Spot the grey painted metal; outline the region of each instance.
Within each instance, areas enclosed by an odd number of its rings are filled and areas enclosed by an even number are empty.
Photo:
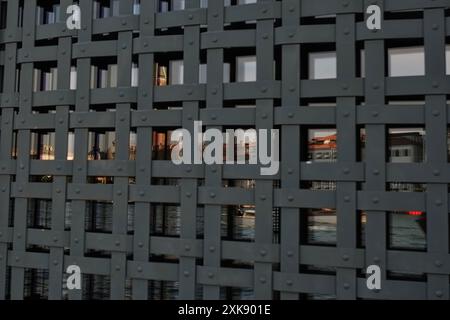
[[[36,25],[37,0],[6,0],[6,28],[0,31],[0,65],[3,70],[3,85],[0,102],[0,299],[24,299],[27,271],[33,269],[48,270],[48,299],[63,299],[64,270],[71,264],[79,264],[84,274],[110,278],[109,298],[114,299],[150,299],[149,284],[155,281],[178,282],[178,297],[182,299],[220,299],[223,288],[248,288],[256,299],[296,299],[318,294],[344,299],[450,299],[449,202],[450,166],[448,162],[448,143],[450,76],[445,74],[445,48],[450,38],[450,0],[310,0],[258,1],[254,4],[225,6],[219,1],[209,1],[209,8],[200,8],[200,0],[186,0],[186,10],[160,13],[156,0],[140,0],[140,15],[133,14],[133,0],[120,0],[119,16],[93,20],[92,0],[80,0],[82,27],[80,31],[66,30],[64,13],[56,24]],[[258,129],[281,129],[281,171],[273,176],[259,176],[259,167],[247,165],[174,165],[168,160],[152,159],[152,135],[158,129],[183,127],[193,132],[193,120],[202,120],[206,128],[223,129],[230,126],[246,126]],[[427,213],[427,251],[395,250],[388,248],[388,214],[397,210],[421,210]],[[424,127],[427,135],[426,162],[405,164],[387,163],[387,128],[393,125],[415,125]],[[424,77],[389,78],[385,74],[388,43],[393,40],[424,44],[426,72]],[[255,236],[251,243],[221,238],[222,207],[228,205],[256,205]],[[304,240],[307,221],[304,216],[309,208],[335,208],[337,213],[337,244],[329,247],[308,244]],[[315,127],[336,127],[338,135],[338,161],[334,163],[306,163],[307,138],[304,131]],[[223,66],[226,50],[252,47],[258,57],[256,82],[223,83]],[[303,76],[308,45],[335,45],[337,56],[337,79],[309,80]],[[153,87],[156,56],[175,52],[184,55],[184,85]],[[158,202],[180,206],[180,237],[152,236],[150,225]],[[89,131],[111,128],[117,133],[115,160],[87,161]],[[117,88],[90,89],[90,81],[93,58],[116,57],[119,75]],[[86,230],[85,223],[89,202],[96,201],[113,201],[112,232],[107,234]],[[423,18],[383,20],[382,31],[367,31],[364,19],[367,5],[378,4],[385,15],[402,10],[423,10]],[[55,161],[30,160],[31,133],[35,130],[49,130],[56,132]],[[39,230],[26,227],[30,199],[51,199],[51,229]],[[58,70],[57,90],[33,93],[33,66],[37,63],[56,63]],[[367,290],[363,270],[372,263],[382,267],[382,290]],[[426,191],[405,193],[387,191],[386,184],[396,181],[427,184]],[[425,105],[390,106],[385,103],[391,97],[424,96]],[[335,180],[336,190],[323,191],[302,189],[302,181]],[[223,180],[256,179],[255,189],[223,187]],[[358,220],[363,210],[367,215],[365,246],[358,245]],[[313,107],[303,104],[304,99],[336,98],[336,106]],[[360,127],[366,131],[365,160],[361,162],[356,154]],[[225,108],[224,103],[233,100],[253,100],[256,109]],[[357,55],[361,46],[366,53],[365,78],[357,77]],[[207,59],[207,84],[199,84],[198,75],[202,53]],[[276,207],[281,211],[279,241],[274,240],[273,211]],[[136,56],[140,70],[138,87],[131,87],[131,68]],[[136,131],[137,145],[136,160],[129,159],[129,134]],[[68,132],[75,133],[74,160],[67,160]],[[113,177],[113,184],[106,185],[87,183],[91,176]],[[127,233],[127,210],[134,203],[134,232]],[[155,103],[178,102],[182,109],[154,110]],[[77,68],[77,90],[70,90],[70,67],[74,62]],[[419,279],[397,279],[391,275],[392,271],[424,275]],[[70,230],[65,229],[66,202],[71,202],[73,212]],[[53,175],[52,183],[32,183],[31,176]],[[115,112],[90,110],[91,105],[114,104]],[[197,215],[204,215],[204,235],[197,236]],[[68,291],[67,299],[83,299],[83,290]],[[161,185],[154,182],[164,178],[178,179],[178,185]],[[326,273],[308,271],[308,265],[333,268]],[[161,35],[161,28],[184,27],[169,35]],[[313,16],[336,15],[323,25]],[[17,159],[11,155],[15,133],[18,146]],[[19,6],[23,8],[23,26],[18,27]],[[245,262],[249,267],[230,266],[229,261]],[[161,261],[160,256],[177,257],[176,262]],[[20,70],[20,87],[16,92],[17,70]],[[48,247],[46,251],[34,251],[33,246]],[[67,7],[72,1],[61,0],[61,8]],[[100,256],[92,256],[91,251],[108,252]],[[276,72],[271,65],[278,53]],[[99,40],[104,33],[110,33],[108,40]],[[49,108],[55,113],[34,113]],[[257,21],[252,25],[238,24],[244,21]]]

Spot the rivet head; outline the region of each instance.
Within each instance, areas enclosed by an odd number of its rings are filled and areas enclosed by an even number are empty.
[[[264,8],[260,11],[264,14],[268,12],[267,8]]]
[[[190,245],[185,245],[185,247],[184,248],[186,252],[189,252],[191,249]]]
[[[288,257],[293,257],[294,254],[293,251],[288,251],[287,254]]]
[[[292,168],[288,168],[288,174],[291,175],[295,172],[294,171]]]
[[[347,289],[346,290],[350,288],[350,284],[348,283],[344,283],[343,287],[345,288],[343,289]]]
[[[267,119],[268,117],[267,113],[263,113],[261,116],[262,119]]]
[[[80,189],[77,189],[75,190],[76,194],[80,194]]]
[[[434,81],[432,83],[432,87],[434,88],[438,88],[440,86],[439,83],[440,82]]]
[[[215,198],[216,196],[217,195],[213,192],[211,192],[210,195],[211,198]]]
[[[262,89],[261,87],[261,92],[264,93],[265,93],[269,90],[268,89],[267,87],[263,87]]]
[[[264,283],[263,284],[267,282],[265,281],[267,281],[265,277],[260,277],[259,279],[260,283]]]
[[[439,29],[439,25],[437,24],[433,24],[432,27],[433,30],[438,30]]]
[[[436,206],[442,206],[443,203],[442,200],[438,199],[435,201]]]
[[[267,199],[265,195],[261,195],[260,198],[260,200],[265,201]]]
[[[211,278],[209,279],[214,278],[214,274],[211,272],[208,273],[208,278]]]
[[[187,167],[186,170],[187,173],[189,173],[193,170],[192,169],[191,167]]]
[[[349,202],[350,200],[350,196],[344,196],[344,200],[345,202]]]
[[[214,252],[215,250],[215,246],[210,246],[209,249],[210,252]]]
[[[342,256],[342,260],[347,261],[350,259],[349,255],[345,254]]]
[[[350,169],[348,168],[344,168],[343,171],[344,174],[349,174],[350,173]]]
[[[120,269],[121,269],[119,265],[116,265],[115,268],[116,271],[120,271]]]
[[[123,195],[122,194],[122,191],[120,190],[119,190],[115,193],[119,196]]]
[[[286,283],[287,286],[292,286],[293,285],[293,281],[291,280],[287,280]]]
[[[53,263],[56,267],[58,265],[58,261],[54,260]]]
[[[183,274],[185,277],[189,277],[190,274],[189,271],[185,270],[183,273]]]
[[[137,269],[137,270],[140,274],[143,270],[141,266],[138,266]]]
[[[440,298],[441,297],[443,296],[443,292],[441,290],[437,290],[435,293],[436,296]]]
[[[443,265],[442,261],[438,260],[436,260],[434,264],[435,264],[435,266],[439,268],[440,267]]]
[[[350,29],[349,28],[345,28],[344,30],[344,34],[347,35],[351,34],[350,33]]]
[[[191,198],[192,194],[190,192],[186,192],[186,194],[185,194],[187,198]]]
[[[372,202],[376,204],[379,203],[379,198],[375,197],[372,199]]]
[[[349,87],[348,84],[343,84],[342,87],[343,90],[348,90]]]
[[[142,116],[141,119],[143,122],[147,121],[147,117],[146,116]]]
[[[343,8],[344,7],[348,7],[349,5],[349,4],[348,0],[344,0],[342,3]]]
[[[123,20],[122,23],[123,26],[127,25],[127,21],[125,20]]]
[[[260,254],[262,257],[266,256],[267,252],[266,250],[262,249],[261,251],[260,249]]]
[[[193,15],[191,14],[189,14],[188,17],[189,20],[192,20],[193,19]]]
[[[380,87],[378,83],[374,83],[372,86],[372,87],[374,90],[378,90]]]
[[[216,120],[217,118],[217,116],[213,114],[213,116],[212,114],[210,118],[213,120]]]
[[[435,176],[439,176],[440,175],[440,171],[438,170],[433,170],[433,175]]]
[[[379,257],[374,257],[373,260],[374,263],[380,263],[380,261],[381,261]]]
[[[378,169],[374,169],[372,173],[373,173],[373,175],[377,176],[381,173],[380,172]]]
[[[346,118],[348,118],[350,115],[351,114],[347,111],[343,113],[343,116]]]
[[[263,37],[263,39],[268,39],[269,37],[269,35],[268,34],[264,34]]]
[[[433,110],[432,113],[433,116],[438,117],[440,114],[441,113],[437,110]]]
[[[116,247],[120,246],[120,241],[115,241],[115,246],[118,246]]]
[[[139,194],[141,197],[145,196],[145,193],[142,189],[139,193]]]
[[[288,113],[288,118],[293,118],[294,116],[294,114],[292,113]]]
[[[289,199],[287,200],[291,202],[295,199],[294,198],[292,195],[288,195],[287,199]]]
[[[144,246],[143,242],[139,242],[138,245],[139,248],[142,248]]]

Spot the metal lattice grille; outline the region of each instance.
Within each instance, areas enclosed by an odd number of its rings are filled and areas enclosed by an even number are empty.
[[[66,29],[64,10],[73,1],[1,0],[2,25],[0,62],[2,74],[0,152],[0,299],[40,297],[55,299],[126,299],[219,298],[294,299],[302,298],[449,299],[449,227],[448,100],[450,88],[446,51],[450,36],[450,0],[302,0],[264,1],[242,5],[235,2],[186,0],[184,10],[175,10],[168,1],[134,0],[106,1],[79,0],[82,16],[81,30]],[[193,130],[193,120],[202,120],[206,128],[232,128],[281,129],[281,163],[278,175],[262,177],[255,165],[174,165],[157,143],[166,144],[168,131],[178,128]],[[424,244],[415,249],[396,249],[390,243],[391,223],[389,217],[399,211],[426,213]],[[391,128],[418,127],[427,133],[421,162],[396,163],[389,160]],[[414,45],[423,48],[425,74],[402,77],[389,76],[389,49]],[[308,216],[318,207],[334,210],[334,239],[326,245],[311,242]],[[307,132],[320,129],[335,132],[335,150],[330,154],[319,154],[331,161],[314,161]],[[308,61],[314,52],[334,52],[336,70],[333,79],[313,79]],[[243,82],[235,72],[235,57],[256,56],[256,78]],[[382,29],[374,32],[366,29],[365,16],[367,5],[379,4],[384,15]],[[83,290],[65,290],[66,268],[72,263],[80,266],[83,274]],[[364,269],[374,263],[382,268],[382,290],[370,291],[366,286]],[[167,83],[169,61],[183,61],[182,81]],[[254,211],[246,226],[238,210]],[[424,102],[392,105],[393,100]],[[116,74],[115,80],[97,76]],[[198,78],[203,71],[207,81]],[[59,18],[54,5],[59,4]],[[250,104],[256,108],[239,107]]]

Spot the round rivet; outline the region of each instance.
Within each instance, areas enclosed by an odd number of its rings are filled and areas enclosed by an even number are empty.
[[[381,261],[379,257],[374,257],[373,259],[374,263],[379,263]]]
[[[145,245],[141,242],[139,242],[138,245],[139,248],[141,248]]]
[[[115,241],[115,246],[120,246],[120,241]]]
[[[347,261],[351,258],[346,254],[345,253],[342,257],[342,259],[345,261]]]
[[[211,278],[209,279],[214,278],[214,274],[211,272],[208,273],[208,278]]]
[[[432,27],[433,30],[438,30],[439,29],[439,25],[437,24],[433,24]]]
[[[185,277],[189,277],[190,274],[189,271],[188,272],[187,270],[183,272],[183,274]]]
[[[262,119],[267,119],[268,117],[267,113],[263,113],[261,116]]]
[[[292,6],[289,7],[289,12],[294,12],[295,10],[296,9]]]
[[[350,284],[348,283],[344,283],[343,287],[345,288],[343,289],[347,289],[346,290],[350,288]]]
[[[288,174],[291,175],[293,174],[294,170],[292,168],[288,168]]]
[[[116,271],[120,271],[121,267],[120,269],[120,266],[116,265],[115,268]]]
[[[56,189],[56,193],[59,193],[57,194],[61,193],[61,189]]]
[[[435,262],[435,266],[439,268],[443,265],[442,262],[443,261],[437,260]]]
[[[124,92],[120,92],[119,95],[120,97],[124,97],[125,96]]]
[[[21,168],[22,170],[26,168],[25,167],[22,163],[20,166],[20,170]]]
[[[122,23],[123,26],[127,25],[127,21],[123,20]]]
[[[138,266],[137,269],[137,270],[140,274],[143,270],[141,266]]]
[[[15,258],[16,263],[17,262],[21,260],[20,259],[17,255]]]
[[[80,194],[80,189],[76,189],[75,192],[78,194]]]
[[[145,192],[141,190],[139,193],[139,194],[141,197],[145,196]]]
[[[267,11],[267,8],[264,8],[260,11],[264,14],[267,13],[268,9]]]
[[[438,88],[439,86],[439,82],[435,81],[433,81],[432,84],[433,88]]]
[[[379,84],[378,83],[374,83],[372,86],[372,87],[374,90],[378,90],[379,88]]]
[[[379,199],[376,197],[375,196],[372,200],[372,202],[376,204],[379,203]]]
[[[345,28],[344,30],[344,34],[347,35],[351,34],[350,33],[350,29],[349,28]]]
[[[294,116],[294,114],[292,113],[288,113],[288,117],[291,118],[295,117]]]
[[[212,92],[213,95],[216,95],[218,92],[217,88],[213,88],[211,92]]]
[[[21,239],[22,237],[21,233],[18,233],[17,236],[18,239]]]
[[[265,199],[266,201],[266,196],[265,195],[261,195],[260,198],[260,200],[264,201]]]
[[[374,174],[372,175],[378,176],[380,173],[378,169],[374,169],[372,173]]]
[[[185,251],[189,252],[191,249],[192,248],[188,245],[185,245],[185,249],[184,247]]]
[[[347,118],[350,116],[350,113],[347,111],[343,113],[343,116]]]
[[[58,265],[58,261],[54,260],[53,263],[56,267]]]
[[[343,171],[344,174],[349,174],[350,173],[350,169],[348,168],[344,168]]]
[[[122,194],[122,191],[120,190],[119,190],[115,193],[119,196],[123,195]]]
[[[186,192],[186,194],[185,194],[187,198],[191,198],[192,194],[190,192]]]
[[[261,88],[261,91],[262,93],[266,93],[268,89],[266,87],[262,87],[264,88]]]
[[[438,170],[433,170],[433,175],[435,176],[439,176],[440,175],[440,171]]]
[[[147,117],[146,116],[142,116],[141,119],[143,122],[147,121]]]
[[[79,239],[77,238],[75,238],[74,241],[77,245],[79,243]]]
[[[292,38],[296,35],[294,34],[296,33],[290,32],[288,36],[290,38]]]
[[[436,206],[442,206],[443,203],[442,200],[438,199],[435,201]]]
[[[216,196],[217,195],[213,192],[211,192],[210,195],[211,198],[215,198]]]
[[[267,281],[265,277],[260,277],[259,279],[260,283],[264,283],[263,284],[267,282],[265,281]]]
[[[217,38],[213,38],[212,41],[213,43],[217,43],[218,41],[218,39]]]
[[[349,2],[346,0],[345,0],[342,2],[342,6],[344,7],[348,7],[349,6]]]
[[[262,249],[261,251],[260,249],[260,254],[262,257],[266,256],[267,252],[266,250]]]
[[[294,254],[293,251],[288,251],[287,254],[288,257],[293,257]]]
[[[191,89],[190,88],[187,92],[188,95],[192,95],[193,94],[193,90]]]
[[[263,37],[263,39],[268,39],[269,38],[268,34],[264,34]]]
[[[443,296],[443,292],[441,290],[437,290],[435,293],[436,296],[440,298],[441,297]]]
[[[214,173],[218,172],[217,171],[217,169],[218,168],[215,167],[211,168],[211,172]]]
[[[189,20],[192,20],[193,19],[193,15],[191,14],[188,15]]]
[[[144,172],[145,171],[145,167],[140,167],[139,171],[140,169],[140,172]]]
[[[343,90],[348,90],[349,86],[347,84],[343,84],[342,87]]]
[[[295,198],[291,195],[290,195],[287,197],[288,201],[292,202],[294,199]]]
[[[287,280],[286,283],[287,286],[292,286],[293,285],[293,281],[291,280]]]
[[[216,120],[217,118],[217,116],[215,115],[211,115],[211,117],[209,117],[213,120]]]
[[[349,202],[350,200],[350,196],[344,196],[344,200],[345,202]]]
[[[377,111],[373,111],[372,114],[373,117],[378,117],[379,113]]]
[[[149,24],[149,20],[147,18],[144,22],[144,24]]]
[[[216,18],[220,15],[219,14],[215,12],[214,14],[213,12],[213,17]]]
[[[433,116],[438,117],[440,114],[441,113],[437,110],[433,110],[432,112]]]
[[[192,170],[192,168],[191,167],[187,167],[186,170],[186,172],[190,173]]]
[[[215,247],[214,246],[210,246],[209,249],[210,252],[214,252],[215,251]]]

